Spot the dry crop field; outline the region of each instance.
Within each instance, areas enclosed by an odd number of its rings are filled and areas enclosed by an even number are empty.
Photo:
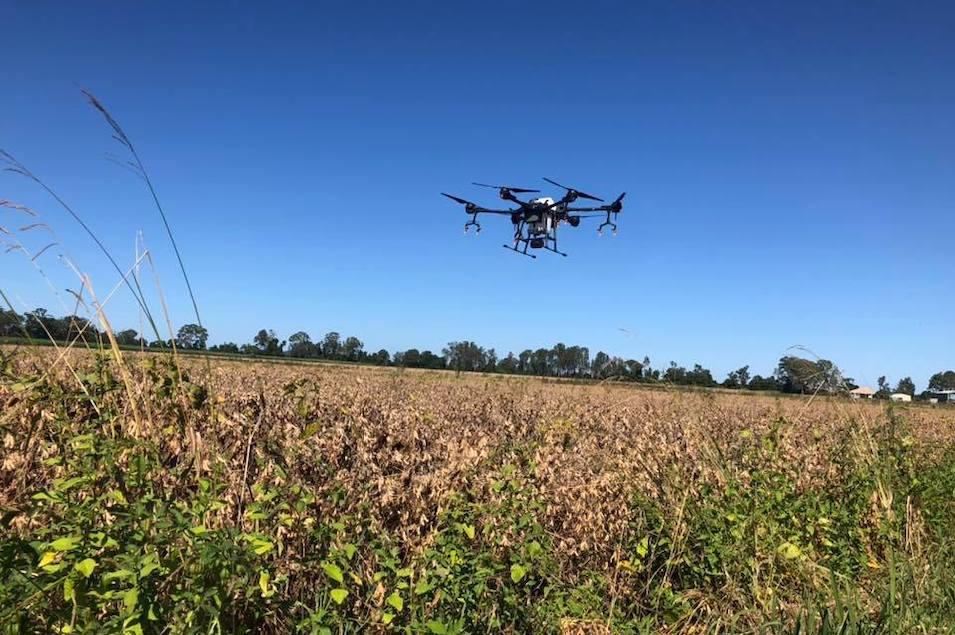
[[[951,632],[955,607],[955,409],[739,393],[672,391],[637,386],[326,365],[278,365],[133,354],[37,351],[4,349],[0,361],[0,622],[3,632],[403,632],[410,633],[557,632]]]

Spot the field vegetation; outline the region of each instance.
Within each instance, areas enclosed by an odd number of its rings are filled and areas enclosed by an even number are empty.
[[[155,275],[162,312],[146,301],[140,269],[155,271],[145,249],[124,270],[74,207],[13,156],[0,149],[0,165],[36,184],[91,237],[118,276],[112,291],[95,296],[90,278],[63,257],[80,281],[72,313],[41,266],[54,244],[29,246],[36,229],[56,233],[34,209],[0,198],[3,211],[31,217],[27,226],[0,231],[5,250],[22,254],[59,299],[65,318],[34,310],[20,313],[0,289],[0,335],[15,345],[0,346],[0,633],[25,633],[531,633],[948,633],[955,629],[955,410],[942,406],[851,401],[825,393],[842,392],[849,382],[832,362],[783,356],[772,378],[749,377],[748,366],[729,374],[721,392],[703,366],[661,368],[562,345],[503,357],[472,342],[452,342],[440,355],[416,350],[358,360],[359,340],[330,333],[319,344],[300,331],[284,342],[265,328],[248,345],[219,348],[289,363],[278,364],[203,355],[207,337],[183,262],[154,186],[129,138],[102,104],[86,93],[150,196],[176,254],[196,319],[175,331]],[[150,335],[112,329],[103,307],[119,288],[137,303]],[[392,366],[293,363],[298,358],[368,361]],[[934,375],[928,388],[955,386],[955,371]],[[417,370],[412,365],[488,373]],[[897,391],[914,394],[914,384],[901,381]],[[154,354],[128,350],[150,345]],[[678,382],[699,388],[674,391]]]
[[[4,348],[0,365],[0,623],[5,633],[64,632],[409,632],[413,633],[550,632],[578,633],[723,632],[952,632],[955,601],[955,417],[949,408],[747,393],[686,392],[612,382],[584,385],[506,376],[329,365],[275,365],[121,352],[107,347],[102,351]]]

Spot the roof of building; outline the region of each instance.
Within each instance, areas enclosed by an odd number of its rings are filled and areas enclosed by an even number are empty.
[[[876,391],[869,387],[863,386],[854,389],[850,391],[851,394],[864,395],[874,395]]]

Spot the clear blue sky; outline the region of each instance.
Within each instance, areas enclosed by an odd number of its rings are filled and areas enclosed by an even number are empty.
[[[441,348],[448,340],[471,339],[502,352],[567,342],[662,364],[703,362],[719,377],[744,363],[765,375],[791,344],[807,345],[863,384],[910,374],[922,389],[930,373],[954,366],[952,261],[955,224],[955,6],[944,2],[382,3],[5,3],[0,8],[4,39],[0,142],[71,201],[123,262],[132,263],[134,234],[141,228],[158,261],[162,285],[177,325],[190,320],[191,307],[157,216],[140,182],[103,157],[118,148],[77,90],[87,86],[109,106],[139,147],[175,230],[213,341],[249,341],[257,329],[357,334],[372,349]],[[628,191],[619,237],[597,237],[592,225],[562,233],[570,257],[523,258],[502,249],[510,223],[490,217],[479,239],[461,234],[465,216],[440,190],[492,203],[495,194],[468,185],[473,180],[535,186],[543,175],[607,196]],[[102,291],[117,280],[91,243],[49,199],[15,175],[1,175],[0,195],[40,208],[63,244],[38,259],[57,287],[78,286],[56,254],[72,255]],[[15,252],[0,260],[0,287],[27,306],[60,307],[38,274]],[[137,326],[137,308],[126,292],[107,306],[117,326]],[[9,212],[0,212],[0,225],[18,224]],[[36,247],[49,239],[31,232]]]

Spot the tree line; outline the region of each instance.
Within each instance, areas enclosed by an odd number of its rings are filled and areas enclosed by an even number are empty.
[[[678,385],[803,394],[843,392],[858,387],[852,379],[844,376],[836,364],[826,359],[812,360],[794,356],[782,356],[771,376],[752,375],[748,365],[729,372],[721,382],[715,379],[710,370],[699,364],[686,368],[672,361],[666,366],[654,368],[648,356],[640,360],[619,357],[600,351],[591,356],[588,347],[559,343],[549,348],[530,349],[499,355],[494,348],[485,348],[472,341],[453,341],[439,352],[412,348],[392,354],[384,349],[369,353],[359,338],[332,331],[315,341],[306,331],[297,331],[282,341],[272,329],[260,329],[249,343],[238,344],[231,342],[208,346],[209,334],[207,329],[197,324],[185,324],[179,328],[174,339],[148,341],[131,328],[113,333],[118,345],[168,350],[174,345],[180,349],[248,355],[330,360],[402,367],[587,379],[669,383]],[[95,340],[103,334],[86,318],[74,315],[55,317],[45,309],[40,308],[21,314],[0,308],[0,337],[63,341],[71,341],[81,337]],[[910,377],[902,377],[893,388],[884,376],[878,379],[877,398],[888,398],[893,392],[916,396],[916,386]],[[927,398],[941,391],[955,389],[955,371],[949,370],[933,374],[926,389],[918,397]]]

